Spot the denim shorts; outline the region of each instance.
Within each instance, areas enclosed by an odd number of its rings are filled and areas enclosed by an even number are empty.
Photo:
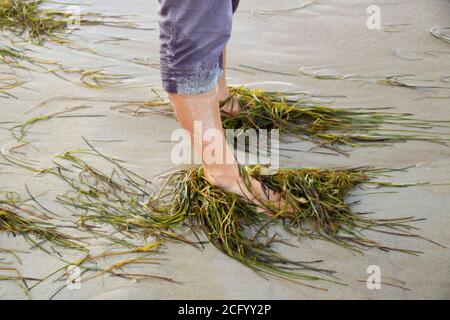
[[[164,90],[170,93],[176,93],[184,95],[193,95],[208,92],[216,86],[223,72],[222,52],[231,35],[233,13],[239,4],[239,0],[159,0],[160,52],[161,77]]]

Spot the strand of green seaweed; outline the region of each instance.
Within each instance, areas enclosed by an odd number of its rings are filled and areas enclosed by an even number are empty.
[[[16,283],[23,291],[28,298],[31,299],[30,291],[30,287],[27,282],[34,281],[39,281],[41,280],[33,277],[29,277],[23,276],[19,270],[14,266],[14,262],[10,261],[2,256],[10,256],[14,258],[20,265],[22,262],[19,256],[20,253],[26,253],[28,252],[18,250],[14,250],[5,248],[0,248],[0,272],[1,270],[0,278],[0,282],[12,281]]]

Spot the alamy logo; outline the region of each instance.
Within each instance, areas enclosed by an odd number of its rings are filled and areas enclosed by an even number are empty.
[[[214,129],[202,130],[202,121],[195,121],[193,137],[188,131],[180,128],[173,131],[171,137],[171,141],[178,143],[172,148],[171,157],[172,163],[176,165],[187,164],[198,164],[202,163],[209,164],[233,164],[237,160],[238,163],[247,165],[262,164],[269,165],[273,168],[279,168],[279,130],[276,129],[270,130],[261,129],[257,130],[252,129],[246,130],[225,130],[225,131]],[[227,145],[230,147],[223,147]]]
[[[67,276],[66,285],[69,290],[80,290],[81,288],[81,269],[77,266],[72,265],[67,267]]]
[[[366,13],[370,15],[367,20],[366,24],[368,29],[371,30],[380,30],[381,28],[381,8],[376,5],[372,5],[368,7],[367,6]]]
[[[375,265],[370,265],[367,269],[367,273],[370,274],[366,281],[367,288],[370,290],[380,290],[381,288],[381,270],[379,266]]]
[[[67,31],[70,32],[74,30],[79,29],[81,24],[81,8],[78,6],[68,6],[66,10]]]

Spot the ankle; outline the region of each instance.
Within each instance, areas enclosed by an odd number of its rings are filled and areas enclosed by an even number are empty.
[[[237,167],[232,167],[234,168],[204,168],[204,175],[207,180],[214,184],[215,184],[221,181],[235,181],[239,179],[240,177],[239,171]]]
[[[218,91],[218,97],[220,102],[221,102],[227,99],[230,95],[228,87],[225,79],[223,78],[221,78],[220,82],[219,80]]]
[[[220,102],[222,102],[228,99],[230,95],[228,88],[224,89],[219,89],[218,97]]]

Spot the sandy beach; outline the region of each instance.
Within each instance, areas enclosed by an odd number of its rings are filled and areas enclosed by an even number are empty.
[[[450,44],[431,36],[430,29],[450,25],[450,2],[446,0],[419,1],[415,0],[352,1],[348,0],[293,1],[243,0],[235,16],[232,39],[229,44],[229,81],[233,84],[245,84],[268,89],[305,92],[336,107],[349,108],[390,108],[394,111],[410,113],[419,119],[450,120]],[[133,22],[133,28],[114,26],[84,26],[68,35],[73,45],[46,44],[42,47],[26,44],[34,58],[56,61],[66,69],[100,70],[113,77],[108,88],[85,87],[79,74],[47,70],[35,67],[31,70],[13,69],[0,64],[1,78],[16,77],[24,82],[0,97],[0,146],[2,153],[21,159],[35,167],[42,169],[52,165],[56,155],[69,150],[85,148],[84,137],[105,154],[123,160],[126,167],[149,179],[174,167],[169,157],[174,143],[169,139],[178,125],[175,119],[138,107],[147,101],[155,101],[162,92],[159,71],[158,27],[155,0],[105,0],[92,0],[90,5],[81,6],[82,13],[95,12]],[[375,238],[394,246],[411,248],[424,252],[418,256],[374,250],[359,254],[321,240],[297,239],[284,235],[295,246],[278,248],[287,256],[303,260],[324,260],[321,266],[338,271],[336,275],[345,285],[323,283],[320,290],[277,279],[266,279],[209,245],[202,250],[179,243],[168,242],[159,257],[163,259],[158,265],[137,265],[130,268],[134,273],[145,273],[172,278],[175,282],[159,280],[132,281],[107,275],[81,282],[80,289],[71,290],[64,287],[66,281],[51,276],[30,291],[32,299],[116,299],[450,299],[450,251],[422,239],[375,234]],[[347,167],[409,168],[395,173],[388,180],[397,183],[427,183],[432,185],[390,189],[385,193],[354,191],[348,202],[360,201],[354,207],[356,211],[369,212],[382,218],[408,216],[427,218],[417,224],[419,234],[450,247],[450,147],[416,140],[389,146],[372,146],[350,149],[348,156],[307,152],[313,145],[309,142],[291,142],[280,158],[280,165],[324,168]],[[40,175],[0,159],[0,192],[14,191],[26,198],[28,189],[42,205],[68,218],[74,213],[55,203],[54,199],[67,189],[64,182],[50,175]],[[65,265],[61,259],[38,250],[31,250],[23,238],[1,232],[0,247],[27,251],[18,254],[22,263],[7,257],[22,274],[41,279]],[[27,128],[26,139],[29,143],[11,151],[17,142],[9,128],[35,118],[53,114],[70,110],[62,116],[36,122]],[[367,268],[372,265],[380,266],[382,280],[399,286],[382,285],[380,290],[369,290],[366,285]],[[0,299],[28,299],[22,288],[13,281],[0,282]],[[381,30],[367,29],[367,7],[376,4],[381,10]],[[75,261],[80,256],[67,250],[64,254],[65,261]],[[3,30],[0,34],[1,43],[8,44],[12,36]],[[382,81],[393,77],[404,85],[394,85]],[[449,128],[434,129],[450,139]],[[101,242],[91,250],[101,250]]]

